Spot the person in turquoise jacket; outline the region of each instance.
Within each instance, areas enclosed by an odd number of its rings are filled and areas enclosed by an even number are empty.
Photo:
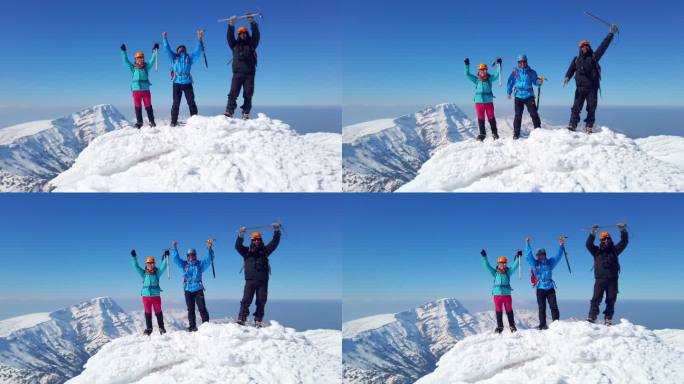
[[[495,332],[499,334],[503,332],[503,310],[505,308],[509,325],[511,332],[517,332],[512,305],[510,278],[519,267],[520,259],[522,255],[522,251],[517,251],[513,265],[509,268],[507,265],[507,258],[504,256],[499,256],[496,268],[492,267],[487,260],[487,252],[483,249],[481,253],[483,264],[488,271],[494,278],[494,286],[492,291],[494,302],[497,325]]]
[[[517,56],[517,65],[509,77],[507,83],[507,93],[509,101],[513,93],[515,97],[514,139],[519,139],[523,112],[526,107],[532,119],[533,123],[535,129],[541,127],[541,122],[535,101],[534,90],[533,86],[541,86],[544,80],[543,77],[539,77],[536,71],[529,67],[527,61],[527,56],[523,54]]]
[[[139,130],[143,126],[142,105],[144,104],[147,114],[149,123],[151,127],[156,127],[151,99],[149,72],[153,67],[157,59],[157,51],[160,45],[155,42],[150,62],[146,62],[142,51],[135,54],[135,63],[131,63],[128,58],[125,44],[121,44],[121,57],[123,62],[129,69],[133,75],[131,88],[135,111],[136,121],[136,126]]]
[[[191,116],[196,115],[198,110],[195,100],[193,85],[193,80],[191,74],[192,65],[201,57],[202,51],[202,39],[203,33],[199,30],[197,34],[198,39],[196,48],[192,54],[187,53],[185,45],[179,45],[174,52],[170,46],[167,37],[167,32],[163,32],[163,47],[168,57],[172,64],[171,75],[173,83],[173,102],[171,112],[171,127],[177,126],[181,98],[184,93],[188,105]]]
[[[166,333],[163,317],[160,294],[161,290],[159,282],[160,278],[167,269],[168,251],[165,252],[165,256],[159,268],[156,267],[154,257],[150,256],[146,258],[146,268],[144,269],[139,266],[135,249],[131,251],[133,267],[143,280],[143,282],[141,294],[144,308],[144,312],[146,327],[144,334],[149,336],[152,332],[152,309],[154,308],[160,333],[162,334]]]
[[[184,279],[183,281],[186,305],[188,314],[189,327],[186,329],[191,332],[197,331],[196,323],[195,304],[199,311],[203,323],[209,321],[209,316],[206,306],[204,294],[204,288],[202,280],[202,273],[212,264],[214,257],[213,250],[209,242],[207,247],[208,255],[204,260],[198,260],[196,251],[193,247],[187,251],[187,260],[181,259],[177,249],[177,241],[172,242],[172,249],[174,261],[182,270]]]
[[[478,76],[475,76],[470,73],[470,63],[469,58],[464,59],[466,77],[476,85],[475,104],[478,123],[479,133],[477,140],[482,141],[486,138],[485,121],[485,117],[489,120],[491,132],[494,140],[499,138],[497,129],[496,120],[494,114],[494,96],[492,90],[492,83],[498,80],[500,76],[501,60],[499,57],[496,62],[499,64],[497,73],[490,75],[486,64],[479,64],[478,69]]]
[[[559,320],[559,310],[556,297],[555,284],[552,277],[552,272],[562,258],[564,253],[564,238],[561,238],[559,250],[554,258],[548,259],[544,248],[537,250],[535,259],[529,238],[527,238],[525,248],[526,259],[531,269],[531,279],[533,284],[536,289],[536,294],[538,307],[539,325],[536,329],[543,330],[548,329],[546,322],[546,306],[547,300],[551,311],[553,321]]]

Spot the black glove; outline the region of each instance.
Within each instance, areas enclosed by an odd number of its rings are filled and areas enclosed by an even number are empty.
[[[279,223],[273,223],[272,226],[275,232],[276,231],[280,231],[281,229],[281,224]]]
[[[170,253],[171,252],[167,249],[165,249],[164,252],[164,257],[169,257]]]
[[[126,52],[127,49],[125,44],[122,44],[120,47],[121,51]]]
[[[239,230],[239,237],[242,238],[243,238],[246,232],[247,232],[247,228],[245,227],[241,227]]]
[[[160,46],[159,47],[159,43],[155,43],[153,47],[153,50],[158,50]]]
[[[464,64],[468,66],[469,64],[470,66],[470,62],[469,58],[465,58],[464,60]]]
[[[502,64],[502,60],[499,56],[496,60],[496,64],[497,62],[500,66]]]
[[[622,232],[624,232],[626,229],[626,224],[622,223],[619,223],[616,225],[618,229]]]
[[[618,31],[618,26],[616,24],[612,24],[610,27],[610,33],[613,34],[617,33]]]
[[[480,253],[480,254],[482,257],[486,257],[487,255],[486,251],[483,249],[482,249]]]
[[[591,230],[591,234],[594,235],[595,235],[597,231],[598,233],[599,227],[600,229],[599,225],[594,224],[593,226],[592,224]]]
[[[518,250],[515,255],[517,257],[521,257],[522,255],[522,250]]]
[[[132,257],[136,257],[137,255],[136,251],[135,250],[134,248],[130,253]]]

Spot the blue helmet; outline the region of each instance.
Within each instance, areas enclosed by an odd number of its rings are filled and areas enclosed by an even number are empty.
[[[543,248],[539,248],[541,249],[537,250],[536,255],[537,256],[539,257],[541,255],[546,255],[546,250]]]
[[[522,61],[527,62],[527,58],[526,54],[519,54],[516,58],[516,60],[517,62]]]
[[[196,256],[196,254],[197,254],[195,249],[194,248],[190,248],[189,250],[188,248],[187,255],[191,255],[191,254]]]

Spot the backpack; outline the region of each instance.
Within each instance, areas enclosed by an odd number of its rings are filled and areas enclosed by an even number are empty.
[[[592,59],[595,65],[597,78],[599,83],[599,90],[600,88],[600,83],[602,76],[602,70],[599,61],[595,60],[592,54]],[[581,67],[582,69],[582,73],[588,73],[583,69],[585,68],[581,65],[582,61],[580,60],[581,56],[579,54],[575,59],[575,68],[576,72],[579,72]]]
[[[534,272],[541,264],[540,260],[536,258],[535,263],[535,268],[531,268],[530,271],[530,280],[533,286],[534,287],[538,287],[537,286],[542,280],[537,278]],[[549,266],[550,266],[549,261],[548,259],[545,259],[545,263]],[[552,283],[555,289],[555,281],[551,280]]]

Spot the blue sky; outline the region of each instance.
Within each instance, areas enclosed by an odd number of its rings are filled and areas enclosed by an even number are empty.
[[[119,55],[119,45],[126,42],[131,56],[139,49],[150,55],[154,42],[161,42],[161,32],[168,31],[171,45],[186,44],[190,50],[196,45],[195,29],[207,28],[205,41],[209,64],[208,71],[202,62],[194,65],[193,74],[197,101],[201,111],[202,105],[225,105],[231,76],[231,67],[227,65],[231,57],[226,41],[227,23],[217,23],[218,19],[254,10],[258,6],[266,16],[259,22],[262,34],[254,102],[263,105],[338,105],[341,99],[340,22],[337,2],[315,2],[303,0],[282,1],[268,0],[257,2],[242,0],[228,2],[215,0],[205,0],[198,3],[174,0],[161,2],[124,0],[112,3],[75,0],[53,2],[27,0],[5,4],[0,15],[0,32],[3,36],[3,50],[8,54],[3,82],[5,91],[0,97],[0,105],[48,107],[57,106],[89,106],[100,103],[131,104],[130,91],[131,74],[121,62]],[[159,108],[170,109],[171,93],[168,57],[162,56],[158,71],[151,74],[153,104]]]
[[[487,2],[421,1],[398,0],[393,2],[346,0],[342,9],[343,19],[354,25],[343,32],[343,76],[345,105],[390,105],[394,104],[427,105],[449,101],[461,104],[472,103],[475,87],[463,75],[463,59],[468,56],[473,64],[484,62],[491,65],[496,56],[503,56],[504,76],[508,76],[513,67],[516,54],[523,52],[529,56],[529,65],[550,80],[543,88],[542,104],[571,106],[575,86],[562,87],[563,77],[581,39],[587,39],[597,48],[609,29],[582,14],[587,10],[620,25],[622,32],[609,48],[602,61],[603,75],[601,105],[684,105],[684,78],[677,76],[677,68],[684,60],[683,26],[681,16],[684,6],[681,2],[659,0],[638,4],[629,4],[615,0],[598,2],[585,0],[557,2],[534,0],[515,2],[496,0]],[[496,104],[509,103],[505,98],[505,88],[495,86]]]
[[[545,247],[550,254],[556,254],[559,234],[568,235],[567,248],[573,273],[569,274],[564,260],[554,271],[560,299],[590,299],[593,285],[592,258],[585,248],[587,233],[579,229],[593,223],[607,224],[625,221],[633,231],[629,246],[621,256],[622,272],[620,286],[620,299],[684,299],[679,276],[675,271],[681,252],[680,230],[684,207],[684,197],[680,194],[399,194],[395,195],[351,195],[345,201],[346,209],[356,214],[343,217],[343,300],[368,300],[373,301],[412,300],[421,301],[449,297],[465,300],[490,300],[492,279],[481,263],[480,249],[485,248],[492,263],[500,255],[513,256],[516,250],[524,246],[524,238],[530,235],[534,249]],[[529,280],[529,267],[524,265],[522,281],[516,277],[512,282],[514,301],[534,301],[534,291]],[[618,238],[617,229],[610,229],[614,238]]]
[[[130,264],[130,248],[136,248],[141,265],[148,254],[160,258],[164,248],[169,248],[172,240],[178,240],[181,254],[191,247],[197,248],[199,257],[205,258],[205,240],[211,236],[218,239],[215,245],[216,280],[211,275],[211,270],[205,271],[204,280],[208,299],[229,299],[241,297],[244,278],[239,272],[243,261],[234,249],[236,229],[243,225],[269,224],[279,217],[284,225],[284,236],[278,249],[271,257],[272,273],[269,292],[272,299],[341,299],[341,265],[339,228],[340,207],[322,195],[292,194],[0,194],[0,205],[5,219],[0,222],[3,253],[10,266],[2,273],[3,287],[14,287],[0,292],[0,300],[67,300],[71,303],[99,296],[110,296],[118,298],[139,298],[141,280]],[[161,282],[164,297],[168,299],[182,299],[180,268],[174,265],[171,270],[171,281],[164,277]],[[270,229],[263,233],[268,242],[273,234]]]

